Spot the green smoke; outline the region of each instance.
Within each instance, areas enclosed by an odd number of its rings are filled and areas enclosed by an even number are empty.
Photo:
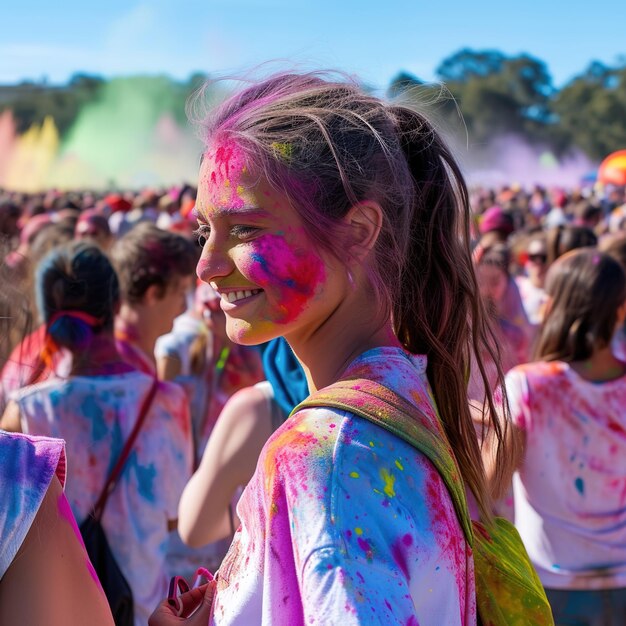
[[[60,156],[51,175],[50,183],[65,187],[133,187],[176,184],[194,180],[197,174],[198,158],[201,147],[185,119],[184,108],[188,92],[186,86],[163,76],[140,76],[136,77],[115,78],[103,85],[97,100],[84,106],[62,144]]]

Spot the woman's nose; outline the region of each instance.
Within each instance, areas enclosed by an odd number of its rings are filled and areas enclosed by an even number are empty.
[[[196,272],[199,279],[207,283],[211,282],[217,278],[227,276],[232,270],[232,263],[226,251],[221,250],[210,240],[204,244],[201,256],[198,262]]]

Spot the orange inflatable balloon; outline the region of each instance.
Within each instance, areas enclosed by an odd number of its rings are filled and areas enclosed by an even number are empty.
[[[626,186],[626,150],[621,150],[611,154],[602,162],[598,171],[598,181],[606,184],[610,184],[618,186]]]

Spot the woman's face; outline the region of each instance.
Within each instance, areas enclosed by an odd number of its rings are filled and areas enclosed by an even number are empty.
[[[286,196],[272,189],[264,179],[257,176],[248,168],[243,151],[233,142],[215,143],[206,153],[201,167],[196,208],[199,225],[198,234],[204,249],[197,268],[198,277],[208,283],[220,294],[220,307],[225,313],[227,335],[235,342],[249,345],[258,344],[280,335],[311,334],[330,315],[340,296],[339,290],[331,287],[329,278],[331,266],[312,243],[297,212],[291,207]]]
[[[493,305],[498,310],[504,299],[507,289],[508,278],[505,272],[499,267],[494,264],[485,263],[477,265],[477,278],[480,292],[482,297]]]
[[[534,240],[529,243],[527,250],[527,255],[526,270],[529,278],[535,286],[543,288],[545,281],[548,267],[547,262],[547,252],[545,243],[538,240]]]

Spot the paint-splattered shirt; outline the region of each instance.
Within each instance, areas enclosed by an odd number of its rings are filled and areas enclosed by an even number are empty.
[[[446,487],[429,460],[404,441],[368,421],[347,412],[328,409],[306,409],[289,419],[270,439],[262,452],[255,474],[243,494],[237,509],[242,524],[220,569],[212,622],[219,625],[326,624],[393,624],[429,626],[476,624],[472,553],[466,543]],[[351,364],[346,373],[383,383],[416,404],[435,420],[433,401],[425,374],[426,357],[409,357],[397,348],[380,348],[366,352]]]
[[[0,579],[3,577],[19,550],[30,529],[55,474],[63,486],[65,482],[65,453],[63,440],[8,433],[0,430]]]
[[[146,624],[148,617],[167,592],[167,582],[164,563],[168,536],[167,521],[177,518],[177,507],[180,495],[191,474],[192,450],[188,405],[183,391],[177,385],[161,382],[118,484],[108,500],[102,521],[111,549],[133,592],[135,607],[135,625]],[[66,442],[69,473],[66,492],[72,511],[80,524],[94,504],[136,421],[142,403],[152,384],[152,378],[139,371],[112,376],[72,377],[66,380],[53,379],[21,390],[13,396],[20,408],[22,428],[24,432],[64,438]]]
[[[557,362],[526,364],[515,368],[507,374],[506,385],[513,421],[526,435],[526,458],[514,479],[515,513],[516,525],[544,586],[559,589],[590,589],[626,587],[626,377],[603,383],[592,383],[582,378],[565,363]]]

